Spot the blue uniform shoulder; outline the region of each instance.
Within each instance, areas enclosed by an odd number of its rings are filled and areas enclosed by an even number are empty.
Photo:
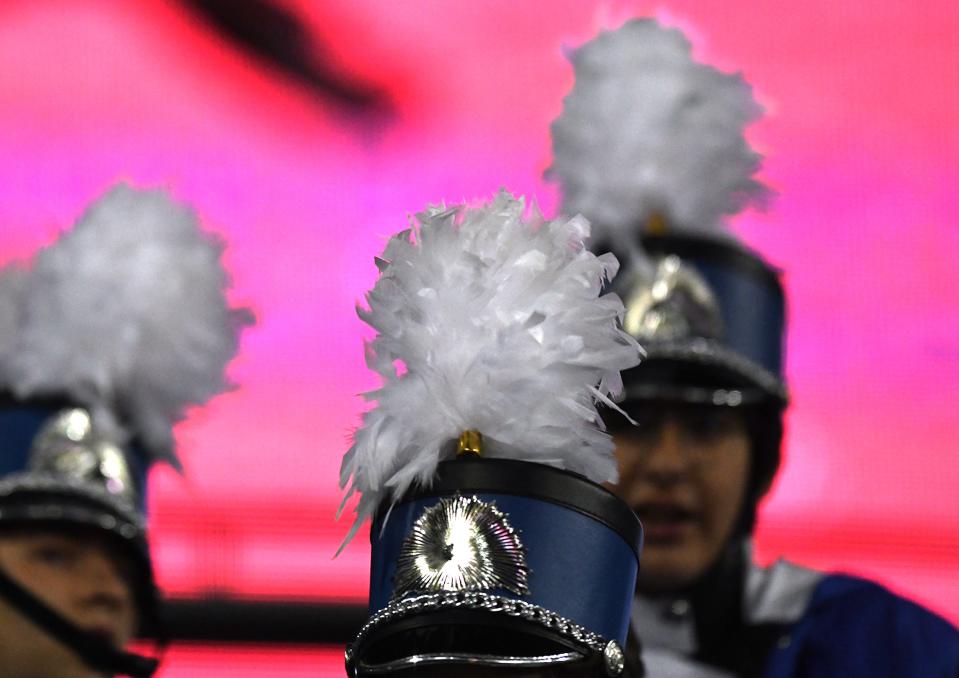
[[[813,678],[825,676],[920,678],[956,678],[959,674],[959,631],[941,617],[871,581],[844,575],[829,575],[818,584],[805,613],[771,656],[765,676],[769,678]]]

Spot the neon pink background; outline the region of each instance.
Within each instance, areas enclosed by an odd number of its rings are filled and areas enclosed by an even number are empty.
[[[749,134],[768,159],[762,176],[781,194],[766,214],[745,213],[733,223],[744,238],[784,269],[790,304],[788,369],[793,395],[784,468],[762,510],[757,550],[764,561],[784,554],[804,564],[868,575],[959,622],[959,465],[954,442],[959,376],[959,205],[959,83],[955,68],[959,16],[953,2],[836,2],[587,2],[564,0],[409,3],[363,0],[291,1],[340,69],[388,92],[396,115],[376,130],[318,102],[295,85],[237,52],[173,2],[6,0],[0,12],[0,263],[28,255],[71,223],[85,205],[118,179],[166,187],[195,205],[208,227],[228,239],[235,302],[253,306],[260,324],[246,334],[232,376],[243,388],[220,398],[177,431],[187,477],[156,470],[151,499],[156,560],[162,585],[174,595],[233,594],[361,601],[365,596],[368,550],[360,537],[339,559],[331,558],[350,521],[333,522],[338,463],[363,405],[357,394],[376,385],[362,363],[363,328],[352,309],[375,278],[372,258],[411,213],[431,202],[488,196],[500,186],[533,197],[552,215],[557,190],[540,179],[550,157],[548,123],[558,113],[572,76],[560,50],[637,14],[653,14],[688,31],[702,60],[745,73],[769,113]],[[342,675],[340,651],[259,649],[231,655],[229,675],[313,675]],[[224,656],[214,648],[175,648],[163,676],[223,675]]]

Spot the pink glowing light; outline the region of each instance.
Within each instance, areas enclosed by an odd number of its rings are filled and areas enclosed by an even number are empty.
[[[366,595],[368,548],[359,536],[341,558],[331,559],[350,522],[335,523],[338,464],[364,405],[358,394],[377,385],[363,364],[364,329],[352,310],[376,276],[372,259],[412,213],[430,203],[488,196],[502,185],[536,199],[549,215],[555,208],[557,191],[540,177],[549,160],[548,127],[572,78],[560,50],[651,6],[642,2],[459,2],[408,4],[362,0],[285,3],[299,10],[340,69],[386,90],[396,109],[395,118],[373,130],[345,121],[343,115],[229,46],[176,4],[154,0],[83,3],[13,0],[0,7],[0,263],[26,255],[48,242],[115,179],[166,186],[196,206],[209,228],[226,238],[236,300],[253,306],[259,317],[232,372],[239,387],[177,429],[186,477],[158,469],[150,495],[157,569],[165,589],[179,595],[218,593],[362,601]],[[959,468],[952,446],[959,381],[957,183],[959,88],[949,86],[959,21],[951,1],[869,4],[818,0],[801,4],[664,2],[663,19],[690,29],[700,57],[745,73],[770,113],[750,134],[767,155],[764,177],[780,194],[768,214],[743,214],[734,227],[783,270],[790,297],[789,375],[794,395],[783,471],[762,510],[757,542],[763,560],[786,554],[813,565],[867,574],[959,621],[959,506],[954,489]],[[176,649],[166,675],[218,675],[212,650]],[[252,668],[272,654],[242,655]],[[302,666],[328,661],[305,652]]]

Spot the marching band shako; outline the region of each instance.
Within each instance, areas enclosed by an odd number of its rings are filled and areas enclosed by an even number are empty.
[[[622,328],[623,301],[603,288],[619,267],[614,257],[594,255],[583,246],[590,226],[581,218],[546,221],[504,190],[490,204],[431,208],[417,216],[412,228],[395,236],[376,263],[381,275],[359,316],[378,332],[367,346],[367,364],[383,377],[383,387],[366,396],[378,405],[365,413],[341,468],[341,484],[360,494],[352,535],[367,516],[373,520],[369,619],[347,650],[346,663],[350,675],[530,675],[620,676],[625,667],[624,649],[642,539],[641,525],[630,509],[600,485],[617,479],[612,440],[603,430],[597,404],[611,405],[622,390],[621,370],[637,365],[642,349]]]
[[[581,672],[574,675],[620,675],[643,532],[635,514],[608,490],[576,474],[524,461],[463,456],[440,464],[436,482],[377,514],[373,522],[370,601],[370,618],[348,651],[348,666],[354,675],[372,675],[432,664],[534,668],[549,665]]]
[[[146,477],[151,464],[164,461],[179,469],[172,428],[188,411],[229,387],[224,370],[237,351],[240,328],[253,322],[248,309],[231,308],[225,296],[230,281],[221,261],[222,242],[202,230],[195,212],[158,190],[138,190],[120,183],[91,205],[74,226],[28,260],[0,267],[0,529],[51,529],[69,534],[90,530],[106,534],[130,557],[141,637],[162,638],[158,615],[158,599],[146,534]],[[112,675],[150,676],[156,669],[158,660],[124,652],[94,632],[80,628],[10,576],[0,570],[0,596],[43,631],[70,649],[92,670]]]
[[[546,174],[560,183],[564,213],[582,213],[594,226],[594,244],[617,255],[624,268],[611,286],[626,304],[624,328],[644,345],[646,357],[640,366],[624,373],[627,399],[637,401],[656,399],[735,407],[755,403],[785,405],[787,394],[783,376],[784,297],[778,273],[740,242],[725,222],[748,206],[764,206],[772,191],[756,176],[763,158],[746,137],[745,128],[761,117],[762,107],[742,73],[726,73],[694,59],[691,41],[680,31],[650,18],[639,18],[601,33],[569,53],[576,80],[551,128],[554,159]]]

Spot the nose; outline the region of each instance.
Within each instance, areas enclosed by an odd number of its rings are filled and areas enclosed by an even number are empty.
[[[645,469],[647,478],[655,484],[666,486],[673,484],[681,480],[689,473],[690,461],[682,426],[672,419],[666,419],[658,429],[655,435],[648,440]]]
[[[118,568],[105,553],[97,549],[86,552],[83,556],[81,564],[82,578],[84,585],[82,600],[84,606],[92,610],[100,610],[115,614],[127,610],[132,604],[132,595],[129,585],[120,572]]]

